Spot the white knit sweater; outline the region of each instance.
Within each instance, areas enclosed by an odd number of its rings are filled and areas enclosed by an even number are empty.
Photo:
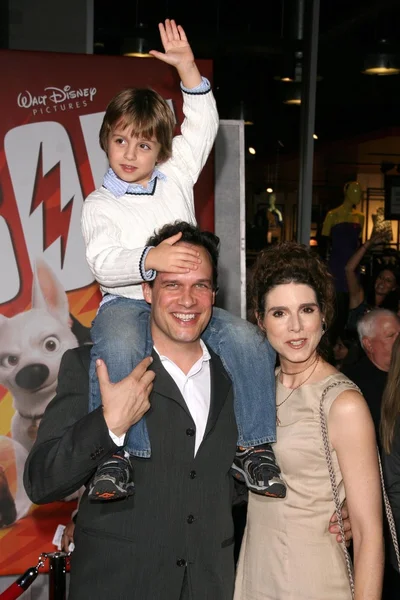
[[[148,237],[165,224],[180,220],[196,223],[194,206],[193,187],[211,151],[218,129],[218,115],[214,97],[211,90],[204,94],[190,94],[183,92],[183,110],[185,117],[181,127],[181,135],[173,137],[172,158],[156,168],[166,175],[166,180],[157,179],[153,195],[126,194],[118,199],[104,187],[97,189],[86,198],[83,207],[81,224],[86,247],[86,256],[89,266],[100,286],[102,292],[137,299],[143,299],[141,284],[143,280],[140,274],[139,263]]]

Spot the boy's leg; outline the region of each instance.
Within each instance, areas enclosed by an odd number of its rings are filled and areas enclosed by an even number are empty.
[[[257,493],[274,497],[284,497],[286,493],[286,486],[280,476],[280,469],[276,462],[274,452],[271,443],[276,442],[276,410],[275,387],[275,353],[266,338],[256,326],[221,309],[215,308],[210,323],[202,337],[220,357],[233,382],[234,388],[236,421],[239,433],[237,453],[232,467],[234,476],[245,482],[250,489]]]
[[[110,380],[115,383],[125,378],[142,359],[150,354],[152,350],[152,342],[149,338],[149,316],[150,312],[148,304],[144,301],[112,296],[112,298],[101,306],[92,326],[91,333],[93,344],[91,353],[89,410],[91,411],[101,406],[101,398],[95,363],[97,358],[103,359],[106,364]],[[150,444],[145,419],[143,418],[137,423],[131,427],[127,433],[122,447],[98,468],[94,477],[89,486],[89,495],[92,500],[110,500],[122,498],[132,494],[134,489],[133,472],[129,458],[129,453],[143,457],[150,457]]]

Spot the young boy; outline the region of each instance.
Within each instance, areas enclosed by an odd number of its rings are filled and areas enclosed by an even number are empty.
[[[108,105],[100,132],[100,143],[108,158],[110,167],[104,178],[103,186],[88,196],[83,206],[82,225],[88,263],[101,288],[103,298],[91,330],[93,344],[90,374],[90,411],[102,405],[95,366],[96,359],[101,358],[106,362],[112,382],[120,381],[146,356],[151,354],[153,345],[149,331],[150,308],[143,298],[141,283],[153,279],[157,271],[180,273],[196,269],[200,261],[197,250],[176,245],[181,235],[173,236],[154,248],[146,245],[146,241],[159,227],[176,220],[195,223],[193,188],[214,144],[219,120],[214,98],[208,80],[201,77],[183,29],[168,19],[159,28],[165,53],[151,51],[153,56],[175,67],[181,79],[184,119],[181,128],[181,135],[173,137],[174,117],[168,105],[159,94],[149,89],[130,89],[121,91]],[[235,394],[235,408],[240,444],[233,468],[235,477],[246,482],[251,490],[266,495],[283,497],[286,492],[270,443],[275,441],[276,430],[274,369],[275,355],[267,341],[257,334],[257,327],[220,309],[214,309],[213,316],[203,338],[221,358],[233,382]],[[145,419],[141,419],[121,439],[109,432],[120,450],[99,467],[89,486],[89,496],[94,500],[118,499],[133,493],[134,485],[129,454],[149,458],[151,451]],[[186,313],[175,318],[187,319]]]

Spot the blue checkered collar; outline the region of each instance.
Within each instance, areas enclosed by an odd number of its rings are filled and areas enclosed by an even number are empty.
[[[132,183],[128,183],[119,178],[110,167],[103,178],[103,186],[113,194],[117,198],[121,197],[126,194],[137,194],[150,195],[153,193],[157,179],[163,180],[167,179],[166,175],[156,168],[154,170],[146,187],[140,184]]]

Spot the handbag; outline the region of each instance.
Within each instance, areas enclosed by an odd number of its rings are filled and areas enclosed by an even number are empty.
[[[323,391],[319,408],[321,429],[325,453],[330,479],[333,496],[338,523],[342,539],[342,545],[344,552],[352,596],[354,598],[355,591],[354,588],[354,577],[352,561],[345,542],[345,536],[342,516],[341,513],[341,505],[329,447],[328,430],[323,405],[326,395],[330,389],[344,383],[352,387],[361,393],[360,388],[348,380],[342,380],[330,383]],[[399,570],[400,572],[400,555],[395,523],[392,511],[385,487],[382,466],[379,450],[377,447],[380,476],[385,509]]]

